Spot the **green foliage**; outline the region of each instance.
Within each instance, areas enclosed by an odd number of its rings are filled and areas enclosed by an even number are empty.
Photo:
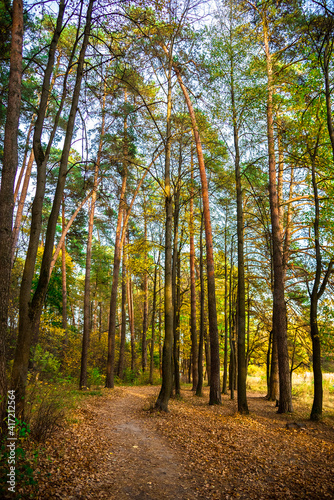
[[[52,379],[56,378],[59,373],[60,365],[60,361],[51,353],[47,351],[43,350],[43,349],[39,343],[36,347],[33,360],[34,367],[41,375],[43,379]]]
[[[62,312],[62,272],[61,268],[62,252],[60,251],[58,258],[51,275],[47,292],[46,303],[46,307],[49,313],[53,314],[55,325],[60,326],[62,321],[57,316],[57,312],[60,316]],[[66,269],[67,285],[68,291],[75,283],[75,279],[74,264],[70,255],[66,251]],[[33,291],[35,291],[39,280],[39,271],[43,256],[44,251],[44,247],[39,247],[37,255],[36,266],[36,271],[33,280],[33,286],[32,284]]]
[[[0,442],[0,497],[5,499],[9,498],[17,500],[24,497],[18,492],[22,490],[24,491],[26,487],[31,486],[33,492],[37,493],[38,489],[38,482],[37,475],[34,469],[37,462],[39,452],[38,448],[30,443],[30,426],[26,422],[16,419],[16,435],[18,439],[15,443],[15,493],[8,493],[9,467],[12,462],[7,440],[5,439]]]
[[[104,378],[97,367],[89,367],[87,371],[88,381],[88,385],[89,387],[94,386],[99,386],[103,385],[104,379]]]
[[[320,197],[320,242],[323,271],[334,254],[334,192],[332,151],[328,133],[323,69],[325,14],[320,8],[311,15],[306,2],[256,2],[257,11],[249,2],[220,2],[210,25],[198,30],[188,22],[187,14],[180,24],[167,5],[125,7],[126,15],[111,34],[107,21],[102,21],[91,38],[82,88],[64,192],[65,223],[92,187],[95,164],[99,164],[99,186],[96,198],[90,282],[91,328],[88,362],[88,386],[103,386],[106,369],[108,337],[108,319],[116,224],[120,201],[126,212],[143,173],[155,159],[134,203],[128,227],[129,242],[124,249],[128,256],[127,267],[133,293],[136,350],[138,355],[143,318],[143,277],[148,275],[150,318],[152,310],[154,268],[160,251],[157,308],[163,311],[164,267],[165,189],[164,183],[165,153],[155,157],[166,141],[166,59],[161,49],[161,40],[173,47],[173,60],[180,70],[194,105],[208,176],[215,259],[217,311],[222,350],[225,325],[225,304],[229,321],[234,312],[237,286],[234,125],[239,133],[245,234],[246,286],[249,293],[247,354],[250,387],[265,387],[265,378],[255,366],[265,367],[269,335],[272,328],[272,244],[268,184],[268,161],[266,115],[267,80],[263,41],[264,13],[268,24],[273,67],[274,139],[277,159],[283,162],[282,225],[286,237],[290,217],[291,240],[286,279],[289,354],[292,367],[310,365],[311,343],[309,337],[309,292],[315,277],[314,203],[310,158],[315,154],[316,180]],[[89,201],[78,214],[66,238],[66,265],[68,324],[66,331],[62,328],[62,286],[61,253],[52,272],[40,325],[38,344],[33,349],[30,382],[41,383],[38,398],[31,405],[36,426],[42,428],[60,409],[41,391],[45,383],[78,384],[82,341],[82,321]],[[177,231],[181,265],[180,357],[185,368],[190,359],[189,226],[190,166],[194,166],[196,266],[198,275],[200,214],[202,207],[200,182],[190,120],[182,93],[173,74],[172,144],[171,151],[171,196],[176,200],[176,192],[180,191],[180,217]],[[37,107],[55,23],[55,15],[49,12],[46,2],[41,13],[32,7],[25,23],[24,66],[19,141],[19,164],[22,160],[27,128]],[[44,199],[40,240],[32,288],[33,294],[37,287],[46,231],[59,174],[59,165],[74,87],[75,69],[81,41],[80,36],[66,84],[67,93],[47,166],[46,194]],[[77,30],[69,3],[66,12],[67,19],[56,50],[50,93],[42,137],[44,149],[61,100],[65,70],[76,42]],[[28,242],[32,199],[26,198],[26,219],[12,276],[7,342],[8,372],[13,358],[18,326],[19,292]],[[9,74],[10,8],[6,0],[0,0],[0,128],[3,132]],[[326,290],[319,305],[318,319],[325,366],[333,370],[334,307],[331,293]],[[142,373],[136,367],[132,372],[127,311],[124,380],[116,383],[139,384],[148,383],[148,372]],[[93,391],[74,392],[72,386],[65,398],[72,403]],[[120,186],[126,171],[127,187],[125,200],[120,200]],[[54,242],[61,236],[63,221],[59,213]],[[333,55],[331,51],[329,65],[330,87],[333,82]],[[158,340],[156,335],[154,367],[159,365]],[[231,293],[231,304],[226,304],[225,283]],[[115,358],[117,365],[120,340],[117,333]],[[103,119],[105,132],[99,149]],[[161,330],[163,338],[164,318],[161,312]],[[29,187],[29,196],[33,196],[35,185]],[[144,238],[143,218],[148,227]],[[34,166],[32,180],[36,183],[36,170]],[[225,276],[225,256],[228,270]],[[329,286],[334,286],[331,274]],[[157,370],[153,379],[158,382]]]

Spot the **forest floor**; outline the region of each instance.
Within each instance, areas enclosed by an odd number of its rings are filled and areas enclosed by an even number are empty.
[[[299,404],[294,415],[277,415],[274,403],[266,401],[261,394],[250,393],[248,399],[250,414],[243,417],[236,412],[236,402],[223,395],[223,406],[208,406],[208,388],[202,398],[198,398],[188,389],[182,391],[182,399],[170,401],[168,415],[151,410],[160,388],[149,386],[116,387],[112,392],[102,391],[102,396],[88,396],[76,410],[72,423],[64,425],[45,445],[37,465],[40,474],[39,491],[34,498],[49,499],[169,500],[222,499],[334,499],[334,417],[329,415],[321,423],[311,423],[307,418],[309,409]],[[296,422],[305,424],[305,428],[287,429],[286,423]]]

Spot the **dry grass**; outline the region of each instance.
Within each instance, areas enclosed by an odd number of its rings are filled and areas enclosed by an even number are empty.
[[[292,379],[292,390],[293,400],[299,403],[299,405],[308,406],[311,408],[313,399],[313,373],[307,371],[305,372],[294,372]],[[334,373],[323,373],[323,409],[325,415],[330,414],[334,409]],[[266,379],[264,370],[258,367],[252,366],[249,369],[247,381],[247,387],[250,391],[266,393]]]

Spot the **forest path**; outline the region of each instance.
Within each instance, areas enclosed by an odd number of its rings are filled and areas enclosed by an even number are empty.
[[[45,444],[38,465],[40,475],[38,496],[29,497],[38,500],[96,500],[100,499],[117,500],[283,500],[317,500],[334,499],[334,411],[328,409],[322,422],[312,424],[308,419],[309,407],[295,401],[295,414],[277,415],[275,403],[264,400],[263,394],[251,392],[248,397],[250,414],[241,416],[236,411],[236,402],[224,395],[222,406],[208,406],[209,388],[205,386],[203,399],[196,397],[189,387],[182,388],[182,400],[171,399],[169,403],[170,413],[150,412],[160,388],[149,386],[127,387],[122,386],[112,390],[102,389],[99,395],[85,395],[64,426]],[[301,422],[304,428],[287,428],[286,423]]]
[[[124,387],[119,395],[110,399],[103,399],[100,405],[86,404],[86,411],[90,412],[96,428],[96,440],[109,443],[100,457],[100,463],[93,480],[89,481],[89,488],[85,484],[82,493],[77,487],[76,494],[71,498],[88,499],[105,498],[119,500],[127,499],[140,500],[166,500],[170,499],[189,500],[200,498],[183,475],[184,467],[179,457],[165,438],[142,418],[143,406],[149,407],[148,398],[155,399],[159,389],[155,387],[145,387]]]

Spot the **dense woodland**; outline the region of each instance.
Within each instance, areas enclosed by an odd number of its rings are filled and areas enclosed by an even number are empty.
[[[267,374],[267,398],[278,403],[278,413],[292,412],[291,383],[294,370],[314,370],[314,396],[310,419],[321,419],[323,400],[322,370],[333,371],[333,269],[334,256],[333,206],[334,176],[333,85],[334,3],[326,0],[224,0],[206,3],[199,0],[156,2],[98,0],[46,2],[1,1],[0,152],[2,167],[0,202],[0,373],[2,422],[9,388],[15,390],[17,417],[23,416],[27,386],[33,379],[76,382],[82,390],[94,384],[108,387],[140,377],[153,385],[162,377],[156,408],[167,412],[170,396],[180,394],[180,381],[192,381],[192,389],[200,397],[204,383],[210,385],[210,405],[221,404],[221,393],[237,398],[239,412],[247,415],[246,374],[250,365],[264,366]]]

